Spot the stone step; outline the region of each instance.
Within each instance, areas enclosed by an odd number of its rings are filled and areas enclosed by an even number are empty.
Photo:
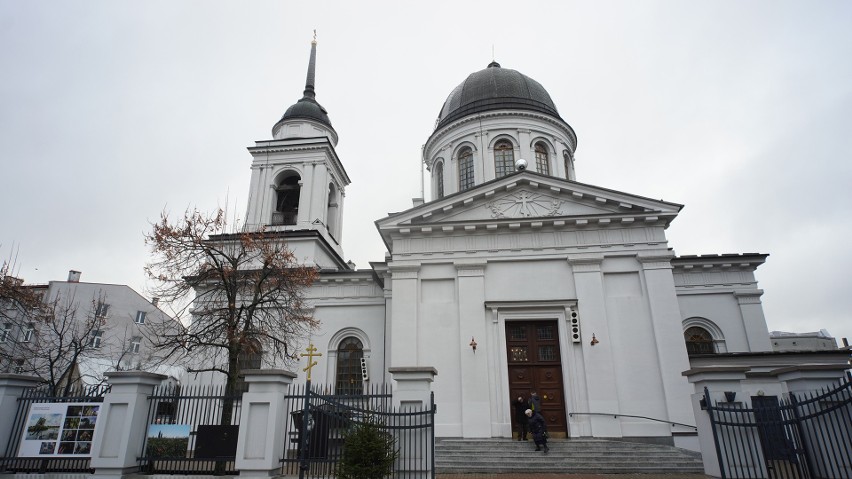
[[[588,473],[644,473],[651,474],[702,473],[703,469],[700,454],[670,446],[595,439],[553,439],[549,441],[550,450],[548,454],[534,451],[534,443],[530,441],[518,441],[496,438],[476,440],[466,439],[441,438],[436,440],[435,451],[436,473],[514,473],[537,472]]]

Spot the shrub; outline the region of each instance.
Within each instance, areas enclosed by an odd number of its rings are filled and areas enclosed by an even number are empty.
[[[345,435],[341,460],[338,464],[336,474],[339,479],[380,479],[392,474],[394,463],[398,456],[398,452],[395,448],[396,442],[394,437],[382,429],[382,424],[368,416],[363,422],[355,423]]]

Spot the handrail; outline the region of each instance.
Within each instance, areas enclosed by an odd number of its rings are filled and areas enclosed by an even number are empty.
[[[623,417],[635,418],[648,420],[671,424],[673,426],[680,426],[685,427],[692,428],[697,430],[697,426],[680,423],[673,421],[664,420],[660,419],[643,416],[622,414],[616,413],[593,413],[573,412],[569,412],[567,416],[571,417],[574,415],[585,415],[608,416],[613,416],[614,418]]]

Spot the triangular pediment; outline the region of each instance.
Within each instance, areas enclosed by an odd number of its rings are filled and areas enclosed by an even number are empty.
[[[682,207],[678,204],[652,199],[595,186],[527,172],[520,172],[476,187],[387,217],[376,222],[380,229],[425,226],[457,225],[462,226],[466,224],[540,221],[585,222],[604,221],[608,223],[629,218],[659,218],[663,216],[672,219]]]

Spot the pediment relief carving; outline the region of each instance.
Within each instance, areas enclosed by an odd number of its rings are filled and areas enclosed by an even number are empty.
[[[564,201],[558,198],[548,195],[523,190],[516,193],[509,194],[500,198],[494,199],[485,203],[483,207],[489,210],[491,218],[515,218],[556,216],[563,215],[562,208]]]

